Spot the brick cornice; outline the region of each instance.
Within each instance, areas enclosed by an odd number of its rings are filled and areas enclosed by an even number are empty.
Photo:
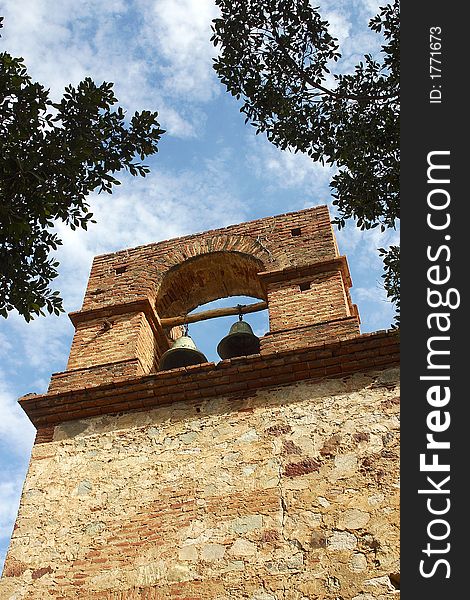
[[[340,270],[343,276],[343,280],[348,287],[352,287],[352,281],[346,256],[342,255],[333,259],[324,260],[304,265],[289,267],[284,269],[269,271],[265,271],[258,274],[263,284],[287,281],[301,277],[306,277],[329,271]]]
[[[68,315],[74,326],[76,328],[81,324],[90,320],[99,319],[107,319],[113,316],[135,312],[142,312],[145,316],[153,332],[163,349],[167,349],[169,345],[160,322],[160,319],[148,298],[142,298],[137,300],[77,311],[70,312]]]
[[[150,302],[147,298],[143,298],[137,300],[83,310],[70,312],[68,315],[74,326],[76,327],[82,323],[92,319],[107,318],[111,316],[133,312],[141,312],[145,313],[149,320],[156,325],[159,325],[159,319],[154,310]]]
[[[181,401],[199,401],[212,397],[236,394],[249,395],[262,388],[292,383],[303,380],[315,380],[330,377],[336,377],[373,369],[382,369],[399,364],[399,334],[393,330],[360,335],[351,339],[327,343],[312,347],[292,350],[266,355],[255,355],[222,361],[217,364],[209,363],[142,376],[99,386],[74,390],[69,392],[40,395],[27,395],[19,399],[20,404],[32,422],[38,429],[77,419],[134,410],[144,410]]]

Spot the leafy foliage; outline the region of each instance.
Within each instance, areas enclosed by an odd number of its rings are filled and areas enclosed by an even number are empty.
[[[60,292],[50,290],[50,283],[57,275],[58,262],[49,255],[62,243],[53,229],[55,223],[60,220],[72,229],[85,228],[93,221],[86,197],[93,191],[112,193],[113,186],[120,184],[113,174],[124,169],[134,176],[145,176],[149,171],[148,167],[135,160],[136,154],[141,160],[157,151],[157,143],[164,132],[159,126],[157,114],[148,111],[136,112],[126,127],[124,110],[120,107],[111,109],[117,103],[112,84],[104,82],[99,87],[88,77],[76,87],[68,86],[60,102],[55,103],[50,100],[48,91],[40,84],[31,81],[22,59],[2,52],[0,56],[0,282],[0,315],[7,317],[9,311],[15,309],[28,321],[45,310],[58,315],[63,309]]]
[[[379,247],[379,254],[383,256],[385,271],[382,277],[384,280],[384,286],[387,291],[387,295],[391,301],[395,303],[396,309],[395,322],[395,326],[399,326],[400,322],[399,316],[400,314],[400,248],[397,246],[392,246],[387,250]]]
[[[384,37],[380,61],[367,54],[351,74],[330,74],[329,67],[341,57],[337,42],[328,32],[328,24],[307,0],[215,0],[221,11],[221,17],[214,20],[212,42],[221,50],[213,66],[221,81],[231,94],[242,101],[241,111],[256,129],[256,133],[264,132],[272,143],[280,148],[305,153],[313,160],[336,166],[338,170],[331,182],[333,201],[339,216],[334,221],[341,229],[351,217],[361,229],[394,228],[400,215],[399,200],[399,1],[381,8],[379,14],[369,22],[369,28]],[[396,302],[399,295],[399,247],[382,250],[385,270],[384,283],[388,296]],[[335,84],[329,88],[326,82],[332,80]]]

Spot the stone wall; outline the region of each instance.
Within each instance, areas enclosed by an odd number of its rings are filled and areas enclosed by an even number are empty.
[[[326,206],[314,208],[95,257],[82,309],[70,315],[76,329],[66,372],[53,374],[47,395],[28,394],[19,400],[38,432],[0,587],[0,599],[181,600],[383,600],[399,597],[398,536],[398,386],[399,336],[393,331],[359,335],[359,314],[348,293],[352,284],[346,258],[339,255]],[[212,299],[244,294],[267,302],[270,324],[258,354],[163,371],[156,369],[160,355],[169,347],[173,319]]]
[[[397,368],[260,389],[247,395],[178,402],[144,411],[71,421],[55,426],[53,441],[35,445],[0,589],[0,598],[7,600],[26,598],[32,600],[82,598],[92,600],[170,599],[179,600],[383,600],[398,597],[397,582],[399,548],[398,431],[398,372]]]

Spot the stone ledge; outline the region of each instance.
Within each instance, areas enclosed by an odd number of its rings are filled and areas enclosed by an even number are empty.
[[[251,395],[258,389],[292,383],[303,380],[342,376],[378,368],[383,369],[399,364],[399,335],[396,329],[360,335],[354,338],[327,343],[312,347],[297,349],[264,355],[255,355],[222,361],[218,363],[205,363],[133,378],[108,384],[64,392],[24,396],[18,400],[33,424],[40,430],[66,421],[133,410],[143,410],[180,401],[198,401],[215,396]]]

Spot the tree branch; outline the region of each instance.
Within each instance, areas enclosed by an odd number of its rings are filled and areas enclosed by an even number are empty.
[[[326,88],[307,76],[305,72],[296,62],[291,56],[288,51],[294,52],[290,46],[286,47],[281,40],[274,24],[271,18],[272,31],[273,39],[277,44],[284,56],[291,64],[295,69],[298,75],[304,83],[309,85],[329,96],[336,99],[341,99],[357,101],[366,100],[389,100],[397,97],[395,94],[391,95],[390,94],[382,96],[362,96],[347,94],[343,95]]]

